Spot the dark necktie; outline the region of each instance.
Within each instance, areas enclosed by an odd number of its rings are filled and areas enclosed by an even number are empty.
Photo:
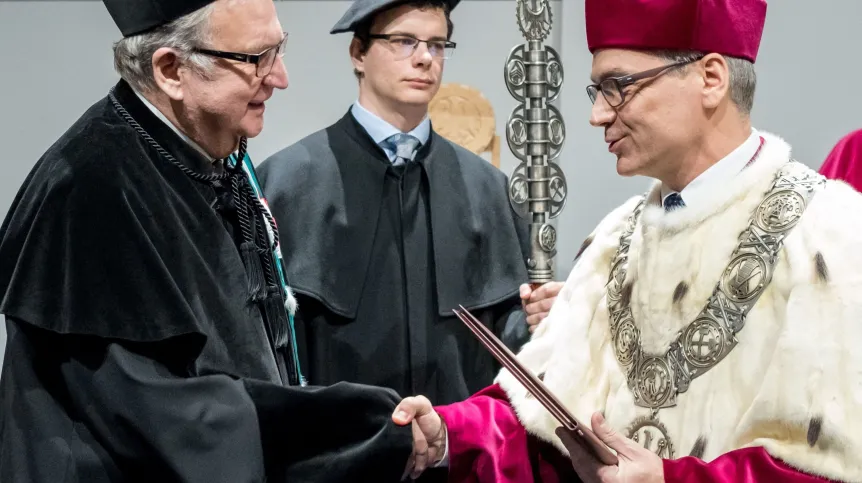
[[[680,194],[678,193],[673,193],[666,197],[664,201],[664,205],[665,211],[669,212],[686,206]]]

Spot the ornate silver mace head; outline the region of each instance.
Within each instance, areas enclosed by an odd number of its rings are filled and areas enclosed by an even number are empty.
[[[543,44],[551,30],[553,17],[549,0],[516,0],[518,25],[526,41],[512,49],[505,63],[504,77],[509,92],[519,102],[509,117],[506,127],[506,136],[510,150],[521,162],[510,177],[508,194],[511,205],[518,215],[530,221],[531,251],[526,263],[531,284],[541,284],[554,280],[553,260],[556,254],[556,230],[548,221],[558,216],[564,207],[567,195],[567,183],[563,172],[555,161],[559,156],[565,141],[565,125],[560,111],[550,104],[559,97],[564,78],[564,73],[559,54],[552,48]]]

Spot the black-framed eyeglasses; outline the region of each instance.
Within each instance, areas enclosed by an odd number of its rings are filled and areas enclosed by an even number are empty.
[[[397,60],[402,60],[412,56],[417,49],[420,43],[426,43],[429,52],[433,58],[444,59],[449,59],[453,55],[457,44],[454,42],[443,40],[421,40],[407,35],[397,34],[371,34],[367,37],[374,39],[386,40],[392,50],[395,54]]]
[[[642,72],[624,76],[608,78],[597,84],[590,85],[586,87],[587,93],[592,103],[596,102],[599,92],[601,92],[605,99],[611,107],[617,107],[621,105],[625,102],[625,88],[641,80],[657,76],[671,69],[701,60],[702,56],[693,59],[681,61],[651,69]]]
[[[277,58],[283,56],[288,36],[288,32],[283,32],[283,39],[278,44],[267,49],[257,54],[252,54],[221,51],[206,49],[195,49],[195,52],[215,57],[249,63],[256,65],[256,75],[261,78],[266,77],[270,73]]]

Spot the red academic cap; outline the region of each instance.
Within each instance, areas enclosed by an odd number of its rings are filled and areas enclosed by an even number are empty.
[[[765,0],[585,0],[585,9],[587,40],[591,53],[602,48],[625,48],[645,50],[660,49],[697,51],[707,53],[715,53],[747,59],[753,63],[756,59],[765,22],[767,4]]]

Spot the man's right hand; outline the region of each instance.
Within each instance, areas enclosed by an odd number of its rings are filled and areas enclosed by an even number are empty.
[[[545,283],[535,289],[529,284],[522,284],[520,287],[520,296],[522,300],[522,304],[526,315],[530,333],[534,332],[538,326],[548,315],[559,293],[564,286],[564,282],[559,282],[555,281]]]
[[[405,472],[405,476],[409,475],[413,479],[418,478],[424,470],[440,462],[446,453],[447,433],[445,424],[441,417],[434,410],[430,401],[425,396],[406,397],[395,409],[392,418],[396,424],[401,425],[412,424],[414,441],[412,454]]]

